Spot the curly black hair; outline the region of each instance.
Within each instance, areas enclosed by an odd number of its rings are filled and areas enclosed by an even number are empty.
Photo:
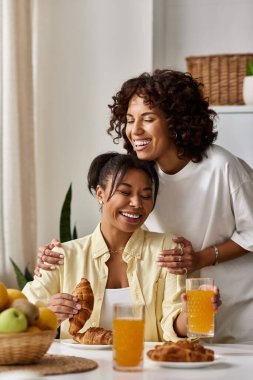
[[[110,127],[106,130],[109,135],[116,134],[112,141],[117,144],[122,137],[124,141],[124,147],[128,153],[133,153],[133,148],[126,135],[126,115],[128,108],[129,102],[134,95],[138,95],[144,99],[144,103],[159,109],[164,113],[167,120],[170,133],[170,138],[174,143],[177,148],[177,153],[179,158],[187,158],[195,162],[201,162],[207,149],[217,139],[217,133],[214,129],[214,120],[216,116],[215,111],[209,109],[209,105],[208,100],[203,97],[203,85],[192,78],[191,74],[167,69],[157,69],[151,74],[146,72],[137,77],[128,80],[124,82],[119,92],[113,97],[113,104],[107,106],[111,109]]]

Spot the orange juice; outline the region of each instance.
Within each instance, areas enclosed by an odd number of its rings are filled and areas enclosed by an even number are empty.
[[[206,337],[214,335],[214,311],[211,299],[214,294],[213,290],[186,290],[187,298],[187,322],[188,336],[206,336]]]
[[[113,324],[113,351],[114,361],[117,365],[117,367],[137,367],[141,365],[143,360],[144,331],[144,320],[136,319],[131,319],[124,318],[120,319],[114,319]]]

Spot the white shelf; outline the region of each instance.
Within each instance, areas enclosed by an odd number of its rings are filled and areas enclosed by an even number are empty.
[[[209,109],[210,108],[212,109],[219,114],[232,114],[249,113],[253,113],[253,106],[251,105],[230,105],[232,106],[226,105],[222,106],[214,105],[210,105]]]

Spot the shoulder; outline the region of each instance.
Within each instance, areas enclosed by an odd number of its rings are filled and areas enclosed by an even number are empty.
[[[212,166],[214,170],[219,168],[223,171],[228,171],[232,174],[239,173],[243,176],[252,176],[253,170],[244,160],[238,157],[219,145],[213,144],[208,150],[206,160],[208,165]]]
[[[208,150],[206,153],[207,155],[206,160],[210,162],[212,162],[216,165],[221,164],[219,165],[224,165],[227,163],[236,163],[238,160],[238,158],[233,154],[231,152],[220,146],[215,144],[213,144]]]
[[[74,254],[82,253],[90,243],[92,239],[92,234],[90,234],[83,237],[77,239],[62,243],[61,246],[62,247],[57,247],[52,250],[58,252],[60,253],[63,253],[66,257],[66,255],[76,253]]]
[[[172,240],[176,237],[172,232],[163,233],[153,232],[152,231],[142,230],[144,235],[144,241],[148,244],[154,246],[160,247],[160,249],[172,249],[176,247],[176,243]]]

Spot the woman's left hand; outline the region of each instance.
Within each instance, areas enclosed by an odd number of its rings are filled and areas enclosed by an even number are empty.
[[[213,290],[214,294],[211,299],[215,313],[219,310],[218,309],[222,304],[219,288],[213,285],[211,290]],[[182,312],[185,313],[186,313],[186,309],[187,297],[186,293],[183,293],[181,297],[182,303]]]
[[[220,295],[219,288],[218,289],[215,285],[213,288],[214,294],[213,298],[212,296],[212,301],[215,312],[217,312],[219,307],[220,307],[222,303]]]
[[[175,249],[160,251],[157,258],[157,262],[159,266],[168,268],[169,272],[172,274],[180,275],[185,274],[189,274],[193,272],[197,269],[197,259],[195,251],[193,249],[191,242],[183,237],[179,237],[172,240],[180,245],[180,247]]]

